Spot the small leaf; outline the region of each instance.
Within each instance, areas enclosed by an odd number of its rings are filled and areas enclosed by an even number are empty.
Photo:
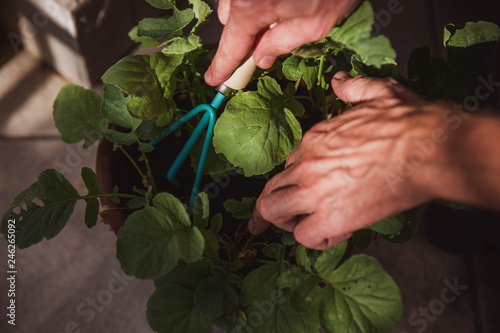
[[[370,38],[372,30],[372,26],[374,23],[374,18],[372,6],[369,1],[364,1],[362,5],[359,6],[357,10],[350,15],[341,25],[332,29],[328,36],[333,40],[345,44],[349,44]]]
[[[172,0],[146,0],[146,2],[147,2],[152,6],[159,9],[163,9],[165,10],[172,9]]]
[[[113,123],[124,128],[128,128],[134,131],[138,128],[142,121],[133,117],[128,113],[127,108],[127,104],[131,96],[124,97],[122,91],[113,85],[106,85],[104,89],[103,100],[101,110],[104,116]]]
[[[162,49],[162,52],[167,55],[176,54],[183,55],[196,50],[202,47],[201,39],[196,35],[188,35],[190,36],[179,37],[172,40],[166,47]]]
[[[384,238],[394,243],[405,243],[411,240],[414,236],[417,225],[419,215],[418,212],[418,208],[416,208],[411,210],[400,213],[403,226],[401,230],[395,234],[391,235],[384,235]]]
[[[250,272],[244,279],[241,294],[241,298],[242,304],[247,305],[252,303],[257,300],[268,299],[272,292],[276,290],[276,281],[280,273],[280,266],[277,262],[276,264],[267,264],[256,269]]]
[[[234,311],[234,309],[238,302],[238,296],[233,289],[222,280],[215,277],[209,277],[201,282],[194,294],[194,302],[196,307],[199,312],[205,315],[212,320]]]
[[[283,245],[278,243],[272,243],[267,245],[263,248],[262,253],[268,257],[278,260],[278,261],[281,260],[284,249]]]
[[[212,217],[210,230],[215,234],[218,234],[222,226],[223,220],[222,214],[220,213],[218,213]]]
[[[101,112],[101,97],[94,91],[72,84],[68,84],[61,89],[53,105],[53,115],[56,127],[62,136],[62,140],[66,143],[75,143],[84,140],[84,148],[88,148],[95,142],[104,136],[103,134],[107,127],[107,121]]]
[[[321,326],[327,333],[352,331],[357,332],[393,332],[395,324],[399,321],[403,310],[400,292],[396,284],[375,258],[364,255],[356,255],[347,260],[329,276],[325,299],[320,308],[320,314]]]
[[[116,195],[112,195],[110,198],[114,203],[119,204],[120,204],[120,198]]]
[[[186,229],[176,232],[174,236],[176,244],[180,252],[180,255],[183,260],[188,263],[195,262],[202,256],[205,245],[203,236],[197,227]]]
[[[445,46],[448,47],[467,48],[475,45],[496,42],[500,39],[500,29],[496,24],[488,22],[481,21],[477,22],[467,22],[463,29],[458,29],[453,25],[447,25],[445,30],[448,34],[445,37]]]
[[[208,318],[197,311],[194,304],[194,292],[178,285],[172,284],[166,284],[155,291],[148,300],[146,316],[149,324],[154,331],[160,333],[212,333],[212,323]]]
[[[143,142],[140,142],[138,146],[138,148],[141,152],[148,153],[153,151],[154,149],[154,148],[151,144]]]
[[[193,9],[188,8],[182,11],[173,6],[173,11],[171,16],[162,18],[148,18],[144,19],[139,22],[137,35],[141,37],[146,36],[154,38],[169,39],[176,36],[179,32],[193,20],[194,16]]]
[[[142,50],[153,47],[158,47],[164,41],[161,39],[157,39],[146,36],[138,36],[138,26],[134,26],[129,32],[128,35],[130,39],[137,43],[140,43],[140,50]]]
[[[283,107],[284,101],[281,89],[275,80],[269,77],[264,77],[258,81],[258,91],[237,94],[227,104],[225,110],[216,123],[213,141],[216,152],[221,153],[234,165],[242,168],[245,176],[260,175],[270,171],[277,165],[283,162],[295,146],[299,143],[302,136],[300,124],[290,111]]]
[[[317,259],[315,263],[315,267],[320,277],[328,280],[330,276],[334,273],[339,263],[342,259],[346,251],[347,247],[347,240],[341,243],[322,252],[320,256]]]
[[[8,231],[7,226],[9,218],[17,221],[15,228],[16,232],[16,244],[20,249],[26,248],[39,242],[44,238],[49,239],[53,238],[64,228],[73,212],[76,202],[80,197],[77,191],[61,173],[53,169],[49,169],[42,172],[38,177],[38,181],[20,193],[8,207],[2,218],[1,231],[6,238]],[[42,201],[43,205],[35,203],[36,199]],[[15,212],[17,208],[20,212]]]
[[[313,272],[313,268],[318,257],[320,256],[321,252],[316,250],[312,250],[307,248],[302,245],[299,245],[296,250],[295,254],[295,258],[296,260],[298,265],[308,272]]]
[[[297,100],[292,98],[288,98],[285,102],[284,106],[289,110],[297,117],[302,117],[305,113],[305,109],[303,105],[298,101]]]
[[[210,230],[200,230],[203,236],[205,246],[203,251],[206,255],[208,258],[216,260],[219,259],[219,246],[216,234],[215,234]]]
[[[87,167],[83,167],[81,173],[82,178],[88,191],[88,195],[96,195],[100,193],[100,187],[99,182],[97,176],[93,170]]]
[[[142,197],[137,197],[139,198],[135,198],[128,201],[127,206],[128,208],[133,209],[138,209],[143,207],[146,203],[146,199]]]
[[[175,230],[191,226],[191,222],[189,216],[186,211],[185,207],[176,197],[168,193],[164,192],[156,195],[153,201],[154,207],[158,208],[162,213],[166,215],[172,225]]]
[[[204,247],[204,239],[198,230],[184,227],[178,223],[179,217],[175,221],[167,215],[173,215],[171,210],[166,214],[165,210],[156,209],[160,205],[155,204],[155,207],[148,207],[133,213],[129,216],[118,234],[117,249],[117,256],[125,273],[144,279],[156,279],[166,274],[173,268],[181,258],[188,262],[196,260],[200,257]],[[160,194],[155,197],[154,202],[158,201]]]
[[[96,198],[91,198],[89,199],[85,199],[86,204],[85,215],[84,220],[85,218],[85,223],[88,228],[91,228],[95,226],[97,222],[99,214],[100,204],[98,199]]]
[[[287,246],[291,246],[296,244],[296,241],[293,233],[285,231],[281,237],[281,242],[282,240],[283,245]]]
[[[104,135],[106,139],[116,144],[120,145],[124,145],[128,146],[137,143],[137,139],[134,133],[126,133],[120,132],[113,130],[109,129],[105,131]]]
[[[193,7],[193,11],[197,21],[196,25],[192,28],[191,33],[192,33],[196,32],[199,27],[205,22],[207,17],[212,11],[209,5],[203,1],[201,0],[189,0],[189,2]]]
[[[216,326],[222,329],[226,329],[231,331],[232,332],[230,329],[234,327],[236,320],[237,312],[233,310],[227,314],[221,316],[213,321],[215,326]]]
[[[235,219],[248,219],[252,217],[253,212],[256,202],[256,198],[252,198],[244,197],[241,201],[230,199],[226,200],[223,205],[225,210],[229,212]]]
[[[207,195],[205,192],[201,192],[196,195],[193,204],[193,214],[194,226],[195,226],[201,229],[205,229],[207,227],[209,219],[209,200]]]
[[[403,228],[404,222],[404,218],[402,214],[399,214],[392,217],[383,220],[372,225],[366,227],[366,228],[374,231],[383,235],[390,235],[398,233]]]

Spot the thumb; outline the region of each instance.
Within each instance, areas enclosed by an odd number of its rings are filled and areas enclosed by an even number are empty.
[[[342,71],[336,73],[331,82],[332,88],[338,97],[345,102],[356,104],[380,98],[397,98],[409,103],[421,104],[422,100],[420,98],[409,91],[392,78],[386,79],[381,79],[369,78],[359,75],[352,78],[349,73]]]

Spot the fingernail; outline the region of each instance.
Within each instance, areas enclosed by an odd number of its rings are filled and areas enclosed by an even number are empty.
[[[350,77],[350,74],[348,72],[344,71],[340,71],[338,72],[334,75],[334,79],[339,80],[345,79]]]
[[[275,57],[269,56],[265,56],[258,60],[257,61],[257,66],[264,69],[268,69],[268,68],[272,67],[276,59]]]
[[[206,83],[210,85],[212,80],[212,78],[211,67],[209,67],[209,69],[205,72],[204,77]]]

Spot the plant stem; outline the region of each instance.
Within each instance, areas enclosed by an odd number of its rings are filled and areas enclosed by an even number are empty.
[[[197,102],[195,93],[190,89],[188,89],[189,93],[189,96],[191,101],[192,107],[194,107],[198,105],[198,102]],[[189,83],[189,79],[186,71],[183,71],[183,75],[187,82],[188,81]]]
[[[198,101],[202,104],[207,104],[206,96],[203,92],[203,88],[199,80],[201,75],[198,72],[195,65],[195,60],[193,57],[192,53],[189,53],[189,61],[193,77],[193,83],[198,97]],[[192,106],[196,106],[198,105],[194,105]]]
[[[268,264],[275,264],[278,262],[269,260],[261,259],[256,259],[253,261],[257,263]]]
[[[139,167],[132,157],[125,151],[121,145],[118,145],[118,147],[122,152],[130,161],[138,172],[140,174],[141,180],[143,180],[145,175],[144,174]]]
[[[146,155],[145,152],[141,151],[141,153],[147,169],[148,181],[151,185],[152,187],[153,193],[157,193],[157,190],[151,167],[150,166],[149,160],[148,160]],[[140,141],[141,142],[137,134],[138,133],[135,133],[136,139],[139,145]]]
[[[325,86],[326,88],[324,73],[323,74],[324,68],[325,56],[321,56],[320,60],[320,64],[318,74],[318,84],[320,85],[321,93],[321,101],[322,105],[323,119],[327,118],[326,102],[325,95]]]

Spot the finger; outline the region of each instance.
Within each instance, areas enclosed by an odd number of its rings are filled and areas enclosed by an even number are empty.
[[[289,53],[296,48],[309,42],[318,40],[326,36],[333,26],[334,22],[332,20],[329,25],[326,20],[321,20],[301,17],[287,20],[280,22],[274,27],[265,32],[259,42],[256,46],[253,52],[254,59],[258,67],[265,69],[270,68],[278,56]]]
[[[219,4],[217,12],[219,19],[220,22],[224,25],[226,25],[230,15],[230,10],[231,0],[219,0]]]
[[[387,98],[398,98],[408,103],[417,104],[423,103],[423,100],[409,91],[393,79],[381,79],[369,78],[359,75],[352,78],[347,72],[341,71],[336,73],[331,82],[332,87],[336,95],[345,102],[356,104],[376,99]]]
[[[353,230],[349,230],[348,226],[344,225],[340,216],[336,216],[334,219],[325,217],[321,212],[317,212],[309,216],[296,225],[294,231],[294,236],[297,241],[298,242],[306,247],[314,249],[324,250],[341,242],[349,238],[352,234]],[[328,223],[328,221],[334,221],[334,223]]]

